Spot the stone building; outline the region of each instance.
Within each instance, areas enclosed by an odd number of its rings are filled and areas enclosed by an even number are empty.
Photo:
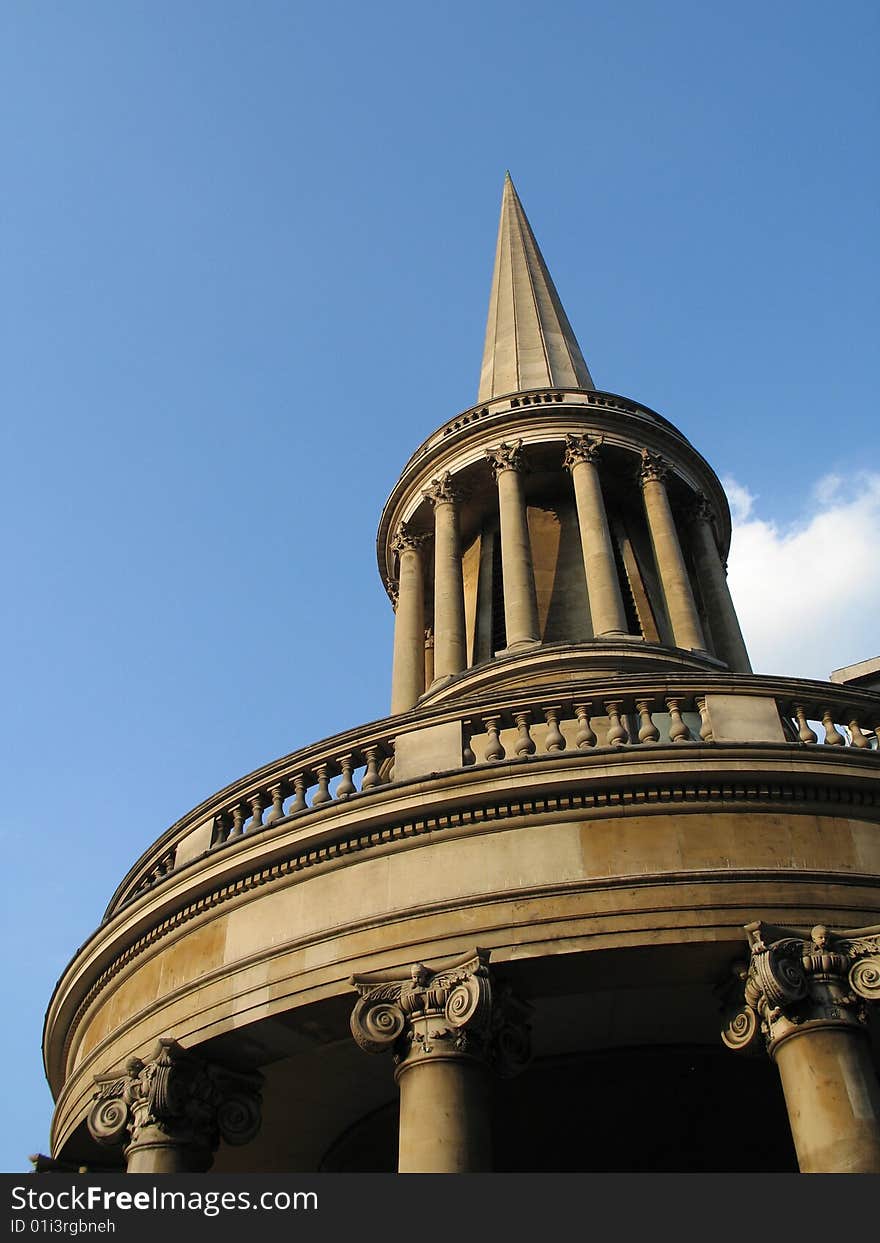
[[[52,1132],[52,1161],[133,1170],[308,1171],[880,1170],[876,1014],[880,982],[880,696],[861,673],[829,683],[753,675],[725,577],[731,515],[716,473],[669,420],[641,403],[597,390],[509,177],[505,184],[478,402],[437,429],[408,460],[379,520],[378,565],[395,613],[391,714],[266,764],[189,811],[144,853],[115,891],[101,926],[76,954],[51,999],[45,1027],[45,1067],[57,1101]]]

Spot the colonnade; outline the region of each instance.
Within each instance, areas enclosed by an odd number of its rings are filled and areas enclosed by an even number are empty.
[[[880,1088],[874,1071],[867,1028],[868,1006],[880,1000],[880,926],[837,933],[818,925],[808,934],[758,922],[746,926],[750,958],[734,966],[728,986],[722,1039],[732,1051],[763,1042],[779,1071],[798,1161],[801,1172],[880,1172]],[[531,1008],[489,969],[489,951],[477,949],[440,969],[418,963],[409,968],[353,977],[359,997],[351,1014],[351,1032],[358,1045],[369,1053],[393,1053],[394,1077],[400,1091],[399,1172],[433,1173],[492,1171],[490,1075],[511,1077],[529,1065]],[[101,1077],[87,1124],[93,1137],[103,1144],[122,1145],[128,1173],[181,1173],[207,1169],[221,1137],[229,1143],[245,1143],[255,1135],[260,1121],[260,1077],[215,1067],[165,1038],[148,1061],[132,1058],[122,1075]]]
[[[437,686],[468,667],[460,520],[463,495],[448,470],[423,493],[434,508],[433,547],[434,617],[429,637],[433,651],[426,661],[425,598],[425,562],[430,533],[414,533],[402,523],[392,542],[398,568],[391,712],[408,711],[431,685]],[[602,438],[568,435],[565,440],[564,468],[571,474],[593,632],[597,639],[639,638],[629,632],[599,470]],[[521,439],[484,451],[497,488],[507,653],[525,650],[541,642],[536,589],[523,477],[526,467]],[[669,465],[657,454],[643,449],[639,474],[645,517],[674,644],[680,648],[705,652],[707,645],[666,487]],[[751,670],[713,530],[709,502],[699,493],[691,516],[695,565],[712,626],[714,651],[737,673]]]

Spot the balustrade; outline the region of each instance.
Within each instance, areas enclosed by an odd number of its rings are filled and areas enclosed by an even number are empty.
[[[558,758],[603,754],[647,747],[725,746],[716,740],[712,722],[712,696],[753,695],[776,703],[787,745],[810,751],[826,748],[880,758],[880,697],[826,690],[805,682],[803,695],[775,680],[754,678],[744,687],[711,676],[691,679],[679,677],[653,682],[636,677],[613,680],[606,689],[590,685],[590,698],[559,695],[560,687],[543,699],[538,690],[517,700],[486,697],[483,707],[469,706],[457,715],[455,705],[439,707],[420,721],[409,721],[400,733],[458,719],[462,729],[461,768],[507,763],[539,763]],[[184,819],[156,845],[111,904],[111,911],[169,877],[176,868],[204,852],[230,848],[306,812],[337,808],[394,780],[395,732],[388,732],[389,721],[366,728],[359,739],[354,731],[268,767],[249,784],[243,782]],[[204,832],[204,847],[180,848]]]

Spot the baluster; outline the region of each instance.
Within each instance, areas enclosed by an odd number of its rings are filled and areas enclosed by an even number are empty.
[[[381,784],[381,778],[378,771],[379,761],[379,748],[376,746],[371,746],[364,749],[363,753],[366,760],[366,770],[361,785],[361,791],[373,788]]]
[[[706,696],[696,697],[695,702],[701,718],[700,736],[703,741],[711,743],[714,739],[714,735],[708,711]]]
[[[500,716],[483,718],[483,724],[489,737],[489,742],[485,754],[485,760],[492,761],[503,759],[506,753],[500,740],[499,733]]]
[[[212,848],[216,848],[222,846],[228,839],[230,826],[228,813],[224,812],[218,812],[214,818],[214,823]]]
[[[863,732],[860,724],[858,720],[854,718],[849,722],[849,728],[851,735],[851,745],[857,748],[864,749],[870,749],[870,744],[867,737]]]
[[[248,833],[258,831],[262,826],[262,821],[263,801],[262,794],[258,793],[249,797],[248,801],[251,809],[251,821],[248,827]]]
[[[559,718],[561,711],[560,707],[543,708],[544,715],[548,726],[545,744],[546,750],[551,753],[564,751],[566,746],[565,739],[559,727]]]
[[[532,713],[528,710],[513,713],[514,722],[518,730],[518,735],[515,741],[514,749],[517,756],[522,758],[535,752],[536,745],[530,735],[529,726]]]
[[[272,807],[265,821],[266,826],[271,824],[283,817],[284,813],[283,807],[284,795],[284,788],[283,783],[279,783],[270,788],[269,792],[272,798]]]
[[[641,726],[638,732],[638,737],[641,743],[656,743],[660,736],[659,731],[652,719],[652,700],[642,700],[636,701],[636,706],[641,722]]]
[[[332,801],[332,796],[329,791],[329,763],[315,765],[315,773],[318,783],[318,788],[312,797],[312,807],[314,807]]]
[[[836,728],[829,708],[823,711],[822,722],[825,728],[825,743],[828,745],[845,745],[845,740],[842,734]]]
[[[584,750],[594,747],[597,742],[597,737],[590,724],[589,710],[592,705],[589,703],[573,704],[573,710],[578,721],[579,727],[575,738],[575,742],[578,749]]]
[[[621,721],[622,701],[607,701],[605,705],[606,712],[611,723],[608,730],[606,741],[609,746],[623,746],[628,742],[629,736],[626,728]]]
[[[227,837],[227,841],[243,836],[244,810],[241,804],[237,804],[232,809],[232,815],[233,823],[232,828]]]
[[[352,771],[353,767],[352,756],[349,754],[338,758],[338,763],[341,769],[342,775],[336,790],[336,799],[346,798],[356,792],[356,787],[352,779]]]
[[[804,707],[800,705],[795,705],[794,710],[799,726],[798,735],[801,742],[808,745],[817,743],[818,739],[816,733],[812,730],[808,724]]]
[[[472,721],[466,720],[462,722],[463,738],[463,746],[462,757],[463,765],[468,766],[475,764],[476,757],[471,745],[472,739]]]
[[[305,778],[305,774],[298,774],[293,777],[294,791],[294,798],[289,807],[288,814],[293,814],[307,809],[308,805],[306,798],[306,794],[307,784]]]
[[[687,725],[683,720],[681,714],[681,704],[685,701],[675,698],[666,700],[671,719],[669,734],[671,742],[677,743],[692,740],[692,735]]]

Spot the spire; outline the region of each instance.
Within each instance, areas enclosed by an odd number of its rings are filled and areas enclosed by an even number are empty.
[[[478,399],[481,403],[508,393],[540,388],[595,388],[593,381],[508,172],[505,178]]]

